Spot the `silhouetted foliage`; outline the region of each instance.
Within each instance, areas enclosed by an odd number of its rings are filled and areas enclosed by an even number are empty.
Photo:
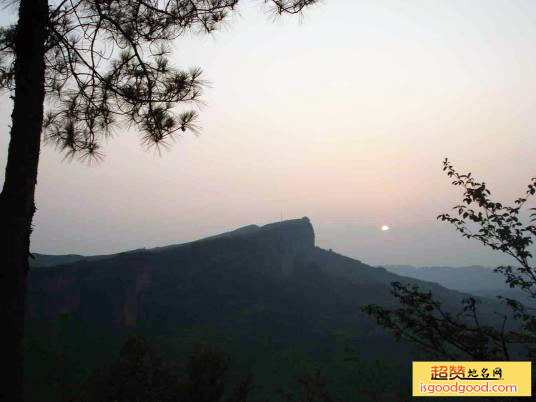
[[[368,397],[373,401],[382,401],[388,399],[393,399],[399,401],[404,401],[411,398],[406,391],[406,389],[401,389],[395,383],[401,379],[392,373],[397,371],[393,361],[391,360],[386,361],[376,360],[370,363],[365,362],[355,351],[346,351],[350,353],[344,360],[354,365],[355,369],[355,383],[358,394],[361,398]]]
[[[107,401],[127,402],[142,401],[176,401],[181,391],[180,384],[171,370],[164,365],[161,358],[145,338],[137,335],[128,339],[123,346],[118,359],[110,371],[106,386],[107,390],[105,397]]]
[[[5,287],[0,289],[2,314],[5,318],[9,345],[2,354],[13,369],[0,388],[0,395],[15,401],[22,401],[22,348],[25,290],[32,220],[36,209],[34,202],[42,131],[44,127],[44,140],[55,145],[69,158],[77,157],[89,161],[103,159],[99,140],[111,134],[114,124],[127,123],[141,130],[144,145],[163,146],[178,133],[189,131],[196,132],[197,111],[191,106],[199,101],[203,84],[200,68],[182,69],[170,64],[171,41],[189,32],[209,33],[221,27],[235,9],[240,0],[50,0],[20,0],[18,24],[0,29],[0,88],[10,92],[14,105],[4,187],[0,195],[0,219],[3,223],[1,237],[9,240],[0,246],[6,265],[1,282]],[[317,0],[264,0],[276,14],[297,14]]]
[[[297,381],[299,385],[299,392],[293,392],[286,390],[279,390],[278,393],[286,402],[339,402],[340,400],[331,395],[327,388],[328,383],[325,377],[319,369],[312,372],[306,372],[299,377]]]
[[[226,400],[226,402],[246,402],[249,400],[250,396],[253,391],[254,387],[254,375],[250,373],[240,380],[232,391],[230,395]]]
[[[114,124],[124,121],[136,126],[143,131],[143,143],[147,145],[163,145],[175,134],[189,130],[196,133],[197,112],[193,109],[176,112],[177,105],[190,105],[199,101],[203,84],[200,68],[182,69],[170,64],[171,41],[189,31],[209,33],[219,28],[236,8],[239,0],[197,0],[193,1],[173,0],[65,0],[52,3],[48,14],[45,60],[46,69],[44,85],[47,99],[44,124],[46,140],[55,144],[70,157],[77,155],[82,159],[102,157],[99,141],[101,137],[109,135]],[[17,25],[0,30],[0,87],[14,90],[15,37]],[[265,0],[272,4],[274,13],[297,13],[317,0]]]
[[[225,390],[225,382],[228,369],[228,362],[223,352],[206,346],[199,346],[190,357],[188,367],[189,372],[188,399],[193,402],[203,402],[218,401],[223,397]]]
[[[392,293],[401,305],[398,309],[390,310],[375,304],[364,306],[363,310],[376,320],[379,325],[393,331],[397,337],[407,339],[440,358],[455,360],[465,359],[476,360],[509,360],[519,356],[521,345],[526,359],[532,359],[536,352],[536,317],[518,300],[497,296],[506,307],[506,313],[496,313],[500,318],[500,325],[484,324],[478,314],[478,300],[472,297],[464,298],[462,310],[456,314],[446,310],[432,294],[416,286],[393,282]],[[438,219],[452,224],[465,238],[479,240],[483,245],[507,254],[516,260],[516,266],[498,266],[495,271],[504,275],[506,283],[511,287],[521,289],[532,298],[536,298],[536,268],[531,264],[532,254],[530,249],[536,235],[536,227],[530,223],[524,223],[522,218],[528,218],[531,223],[536,215],[530,212],[536,209],[525,207],[526,203],[536,192],[536,178],[532,178],[523,197],[517,198],[511,207],[492,200],[490,191],[485,182],[479,182],[469,174],[459,174],[445,158],[444,169],[453,180],[452,184],[464,188],[463,202],[453,207],[457,215],[441,214]]]
[[[186,376],[181,376],[167,363],[163,360],[146,338],[139,336],[132,336],[126,340],[116,361],[108,372],[104,374],[96,372],[91,379],[87,398],[91,401],[128,402],[172,402],[248,402],[253,386],[253,376],[249,375],[241,378],[234,388],[228,391],[229,381],[227,377],[229,365],[229,360],[223,351],[206,345],[199,345],[191,354],[188,360]]]

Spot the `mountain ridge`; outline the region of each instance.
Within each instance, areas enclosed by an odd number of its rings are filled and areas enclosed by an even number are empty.
[[[91,255],[69,254],[64,255],[58,254],[33,253],[29,259],[30,267],[48,267],[68,264],[83,260],[98,260],[115,257],[115,256],[135,253],[146,252],[152,253],[190,245],[195,243],[227,238],[231,238],[256,234],[263,231],[277,231],[288,232],[288,229],[292,227],[296,228],[303,224],[305,232],[309,232],[306,236],[311,238],[314,246],[314,231],[308,217],[304,217],[300,219],[294,219],[271,223],[261,226],[252,224],[218,234],[205,237],[195,240],[182,243],[177,243],[151,248],[139,248],[115,253]]]
[[[361,304],[372,303],[394,303],[390,294],[391,282],[410,282],[429,289],[453,306],[463,298],[464,294],[436,284],[398,275],[381,268],[373,267],[351,258],[316,247],[314,229],[309,219],[305,217],[261,226],[251,225],[232,231],[191,242],[149,249],[141,249],[104,256],[93,256],[55,266],[31,270],[28,288],[28,319],[40,321],[52,320],[63,314],[71,314],[88,323],[93,322],[122,327],[133,327],[146,320],[152,320],[156,310],[177,309],[177,317],[188,314],[177,302],[201,304],[208,300],[218,309],[225,304],[234,315],[233,305],[229,300],[239,301],[242,306],[262,299],[261,304],[272,305],[274,311],[285,312],[286,306],[264,298],[267,287],[283,299],[290,297],[293,303],[312,313],[316,304],[330,305],[332,315],[337,316],[337,303],[344,305],[351,304],[357,313]],[[211,322],[215,317],[211,312],[203,310],[199,315],[201,321]],[[171,326],[174,317],[161,312],[161,319]],[[318,293],[303,288],[314,283]],[[300,298],[310,298],[311,306],[307,306]],[[333,300],[320,300],[326,297],[322,292],[332,295]],[[284,294],[285,289],[292,289],[293,295]]]

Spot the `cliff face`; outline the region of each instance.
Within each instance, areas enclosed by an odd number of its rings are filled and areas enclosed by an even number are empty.
[[[106,259],[94,261],[84,260],[70,264],[47,268],[35,268],[30,271],[28,283],[27,319],[31,322],[52,322],[66,314],[71,316],[86,324],[98,323],[104,327],[116,328],[135,324],[139,305],[144,291],[150,284],[153,266],[142,253],[124,256],[119,255]]]
[[[274,223],[263,226],[259,230],[255,235],[259,245],[271,251],[278,261],[271,269],[279,274],[286,276],[291,275],[296,264],[296,260],[310,253],[314,248],[315,244],[313,228],[308,218],[304,218]]]
[[[308,217],[303,218],[274,223],[266,225],[261,227],[259,233],[264,239],[278,244],[282,249],[286,249],[292,252],[296,252],[310,249],[315,246],[315,237],[313,228]]]

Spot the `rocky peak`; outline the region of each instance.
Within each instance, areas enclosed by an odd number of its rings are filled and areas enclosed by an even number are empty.
[[[260,233],[269,238],[277,243],[282,247],[286,249],[290,248],[297,250],[314,248],[315,244],[314,231],[313,227],[310,222],[309,218],[303,217],[304,218],[283,221],[269,224],[261,227]]]

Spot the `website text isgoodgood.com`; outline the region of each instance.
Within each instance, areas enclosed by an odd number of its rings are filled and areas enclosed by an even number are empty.
[[[450,384],[426,384],[420,381],[420,390],[422,393],[435,394],[445,394],[454,393],[462,395],[468,393],[517,393],[517,385],[513,384],[490,384],[489,381],[481,384],[462,384],[458,382]]]

